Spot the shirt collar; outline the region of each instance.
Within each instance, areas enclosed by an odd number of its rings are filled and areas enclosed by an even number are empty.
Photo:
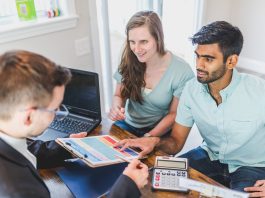
[[[31,153],[30,152],[27,147],[26,139],[21,139],[12,137],[7,135],[3,133],[0,133],[0,138],[1,138],[8,144],[20,153],[28,160],[30,161],[32,165],[36,168],[36,157]]]
[[[232,78],[230,83],[227,87],[220,91],[220,93],[223,99],[225,99],[231,95],[239,83],[241,78],[240,73],[235,69],[233,69]]]
[[[235,69],[233,69],[232,78],[230,83],[227,87],[220,91],[220,93],[223,99],[227,98],[229,96],[233,93],[233,91],[236,87],[240,81],[241,77],[239,72]],[[202,92],[209,93],[209,91],[208,84],[202,84],[201,88]]]

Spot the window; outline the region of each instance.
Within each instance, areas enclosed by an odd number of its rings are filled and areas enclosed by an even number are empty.
[[[75,7],[74,0],[34,0],[36,16],[36,18],[32,20],[22,20],[19,18],[15,0],[0,0],[0,43],[3,43],[11,41],[30,37],[60,30],[75,27],[78,18],[75,12]],[[20,8],[22,13],[27,11],[24,4]],[[18,3],[24,0],[17,0]]]
[[[15,2],[13,1],[4,0],[0,0],[0,6],[1,4],[0,13],[0,22],[1,26],[6,24],[11,20],[13,20],[9,18],[13,18],[12,16],[16,15]]]
[[[62,10],[62,8],[65,8],[65,1],[59,2],[61,1],[53,0],[52,1],[46,0],[35,0],[32,2],[34,2],[36,13],[38,19],[45,18],[50,18],[66,14],[68,13],[63,13],[67,10]],[[0,10],[0,23],[1,25],[5,25],[11,22],[12,23],[19,23],[18,10],[17,12],[16,2],[15,0],[9,1],[11,0],[0,0],[1,7]],[[23,9],[24,8],[25,10],[25,5],[23,8],[22,6],[19,8]]]

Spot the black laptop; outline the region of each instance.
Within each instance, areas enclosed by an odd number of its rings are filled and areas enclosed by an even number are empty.
[[[90,132],[94,129],[99,125],[101,121],[101,117],[100,96],[99,85],[98,74],[93,72],[83,71],[74,69],[70,69],[72,74],[72,79],[70,83],[66,87],[65,92],[64,99],[62,103],[66,106],[69,111],[69,115],[61,121],[54,120],[49,127],[43,134],[33,139],[39,139],[45,141],[49,140],[53,140],[60,137],[68,137],[70,134],[75,133],[84,132],[82,131]]]

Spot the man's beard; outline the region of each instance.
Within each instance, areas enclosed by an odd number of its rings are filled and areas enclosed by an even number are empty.
[[[209,72],[201,70],[202,69],[197,69],[197,71],[201,72],[207,75],[205,76],[207,77],[198,77],[197,75],[197,80],[201,83],[208,84],[213,82],[223,77],[225,74],[227,70],[226,66],[224,64],[220,69],[213,72],[209,75]]]

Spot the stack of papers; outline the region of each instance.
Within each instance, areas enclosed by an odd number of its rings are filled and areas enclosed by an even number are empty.
[[[204,196],[209,197],[215,197],[234,198],[246,198],[248,197],[248,193],[245,193],[229,189],[223,188],[209,184],[204,183],[190,179],[186,178],[179,177],[179,186],[182,187],[199,192]]]

